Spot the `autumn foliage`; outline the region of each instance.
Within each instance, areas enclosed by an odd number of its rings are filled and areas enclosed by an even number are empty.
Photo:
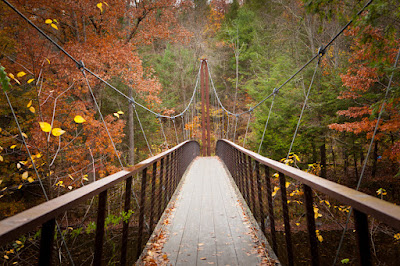
[[[400,40],[386,36],[382,28],[368,26],[364,28],[358,27],[354,27],[345,34],[352,37],[352,43],[348,61],[349,65],[345,73],[341,75],[344,89],[338,98],[352,102],[356,106],[351,106],[346,110],[337,111],[338,115],[345,117],[344,123],[332,123],[329,127],[335,130],[345,132],[351,132],[355,134],[366,134],[367,138],[371,138],[377,122],[377,118],[385,96],[386,88],[398,50]],[[396,134],[400,131],[399,98],[394,94],[390,94],[388,103],[386,104],[376,137],[377,141],[388,139],[392,134]],[[399,141],[396,141],[387,147],[384,155],[394,161],[399,162],[400,158]],[[392,86],[392,90],[399,85],[395,82]]]
[[[78,66],[4,4],[0,4],[0,61],[11,81],[11,90],[7,92],[17,116],[36,167],[50,197],[54,196],[116,171],[120,166],[115,152],[107,133],[107,128],[118,151],[124,138],[125,117],[122,110],[118,116],[113,113],[103,113],[104,123],[100,118],[95,101],[91,94],[91,89],[98,104],[102,107],[102,98],[107,87],[87,72],[87,80]],[[158,95],[162,88],[152,68],[144,67],[137,48],[160,40],[185,42],[190,38],[190,34],[178,22],[178,14],[188,6],[185,2],[178,4],[172,0],[129,2],[123,1],[101,2],[87,0],[71,1],[22,1],[15,3],[16,7],[69,53],[104,80],[117,79],[128,86],[133,86],[136,97],[140,97],[151,108],[157,107],[161,100]],[[2,118],[0,126],[2,156],[0,162],[2,166],[0,186],[6,194],[38,180],[30,159],[5,97],[0,100]],[[82,117],[77,123],[76,116]]]

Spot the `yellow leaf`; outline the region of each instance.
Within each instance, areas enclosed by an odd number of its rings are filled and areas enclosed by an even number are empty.
[[[9,147],[11,148],[9,149],[13,149],[18,145],[13,145]]]
[[[0,161],[3,162],[4,160],[2,156],[0,154]]]
[[[22,174],[22,179],[27,179],[28,177],[28,172],[27,171]]]
[[[394,235],[395,240],[400,240],[400,233],[398,233]]]
[[[0,179],[0,184],[4,181]]]
[[[10,78],[14,80],[14,81],[20,85],[22,84],[20,83],[19,80],[18,81],[12,73],[10,73],[8,74]]]
[[[117,113],[112,114],[117,117],[118,118],[119,118],[119,114]]]
[[[55,19],[52,20],[57,23],[59,22]]]
[[[21,133],[24,138],[28,138],[28,136],[24,133],[23,132]]]
[[[6,255],[4,255],[4,258],[8,260],[10,258]]]
[[[32,105],[31,107],[29,107],[30,112],[35,113],[35,109]]]
[[[37,153],[35,156],[37,157],[35,158],[41,158],[42,156],[42,154],[41,153]]]
[[[51,64],[49,59],[47,57],[46,59],[49,65],[50,64]]]
[[[298,225],[299,227],[300,223],[295,223],[297,227]]]
[[[289,187],[291,183],[290,182],[286,182],[285,185],[286,189],[287,188]]]
[[[34,180],[32,177],[29,177],[28,180],[31,184]]]
[[[41,130],[45,132],[50,132],[51,130],[51,125],[49,123],[45,122],[39,122]]]
[[[102,2],[106,5],[109,6],[106,2]]]
[[[58,29],[57,25],[56,25],[52,23],[51,26],[52,27],[57,30],[58,30]]]
[[[124,113],[123,111],[118,111],[117,113],[121,115],[125,114]]]
[[[19,245],[22,245],[22,242],[18,240],[16,240],[15,243]]]
[[[18,73],[17,72],[17,77],[21,78],[22,77],[26,75],[26,73],[22,71]]]
[[[17,168],[20,169],[21,168],[21,164],[19,163],[17,163]]]
[[[66,132],[60,128],[55,128],[53,129],[52,130],[52,134],[57,137],[58,136],[60,136]]]
[[[68,175],[71,180],[75,180],[74,179],[69,173]]]
[[[82,179],[86,181],[89,181],[88,178],[84,177]]]
[[[22,189],[20,188],[24,185],[20,184],[18,187],[18,189]]]
[[[27,109],[28,108],[32,106],[32,101],[31,99],[27,105]]]
[[[74,121],[77,123],[83,123],[87,121],[82,117],[83,116],[78,115],[76,117],[75,115]]]
[[[35,80],[32,78],[28,80],[27,83],[29,84],[33,82]]]
[[[46,24],[50,24],[54,21],[51,19],[46,19],[45,22]]]
[[[103,3],[99,3],[95,6],[97,6],[97,8],[99,8],[102,14],[103,11],[102,4]]]

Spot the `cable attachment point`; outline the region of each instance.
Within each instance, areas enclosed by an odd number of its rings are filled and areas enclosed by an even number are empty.
[[[79,70],[83,70],[85,67],[85,66],[82,60],[76,63]]]
[[[252,107],[250,108],[249,109],[250,114],[254,109],[254,107]]]
[[[275,95],[278,94],[279,90],[278,88],[274,88],[273,91],[274,96]]]
[[[129,103],[132,104],[133,108],[137,109],[136,108],[136,104],[134,99],[133,98],[132,96],[130,99],[129,97]]]
[[[321,57],[325,55],[326,51],[326,48],[323,46],[321,46],[320,48],[319,46],[318,53]]]

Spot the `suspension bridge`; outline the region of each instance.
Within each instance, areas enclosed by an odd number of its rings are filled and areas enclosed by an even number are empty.
[[[321,59],[325,52],[353,21],[348,22],[326,45],[321,47],[316,54],[290,77],[261,101],[251,107],[247,111],[236,113],[229,111],[224,105],[215,87],[207,60],[202,58],[191,99],[182,112],[171,117],[154,111],[125,94],[85,66],[83,62],[76,59],[48,36],[36,25],[8,2],[3,1],[75,63],[82,73],[97,111],[103,123],[122,170],[13,216],[0,221],[0,243],[7,244],[30,232],[41,229],[37,258],[39,265],[64,264],[76,265],[71,254],[57,219],[66,212],[96,197],[97,206],[92,263],[99,266],[104,262],[107,207],[109,191],[123,183],[124,193],[120,204],[125,213],[135,209],[134,215],[123,220],[118,248],[119,264],[123,265],[135,263],[148,265],[162,264],[183,265],[211,264],[222,265],[273,265],[281,263],[294,266],[296,255],[292,239],[294,221],[291,217],[287,195],[290,182],[300,184],[304,196],[308,249],[300,251],[308,254],[308,262],[313,265],[328,264],[320,257],[314,200],[321,193],[347,206],[351,206],[333,264],[337,263],[344,237],[353,215],[357,244],[358,262],[363,265],[371,265],[373,261],[371,256],[370,235],[368,224],[369,219],[379,220],[396,230],[400,230],[400,207],[357,191],[364,175],[365,163],[356,190],[332,182],[260,155],[260,148],[267,130],[275,99],[282,88],[314,61],[315,69],[304,102],[286,159],[290,158],[293,146]],[[91,75],[125,98],[128,104],[132,106],[151,157],[129,168],[124,166],[103,117],[87,75]],[[159,122],[161,135],[168,147],[168,142],[164,129],[165,120],[172,122],[177,145],[155,156],[136,108],[141,108],[155,116]],[[268,116],[258,151],[254,152],[245,148],[252,112],[267,101],[271,100]],[[249,118],[241,147],[237,138],[238,119],[242,117]],[[273,172],[278,178],[282,206],[277,206],[272,202],[277,194],[272,184]],[[195,118],[201,116],[201,146],[196,139],[196,131],[185,126],[195,123]],[[22,142],[28,152],[39,181],[43,185],[21,128],[19,128]],[[63,256],[63,260],[54,255],[56,238],[62,239],[56,250],[64,249],[68,255]],[[367,156],[367,162],[384,107],[383,103]],[[6,90],[5,95],[18,126],[18,120]],[[279,242],[277,228],[283,228],[285,239]],[[372,1],[369,1],[357,15],[361,15]],[[219,139],[215,142],[211,137],[211,130]],[[212,116],[210,110],[217,110],[220,115]],[[388,92],[392,82],[393,74],[387,86]],[[396,70],[399,55],[394,66]]]

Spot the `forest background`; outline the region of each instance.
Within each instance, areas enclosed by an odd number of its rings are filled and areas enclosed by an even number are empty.
[[[151,109],[169,115],[178,113],[187,105],[194,87],[200,59],[207,58],[215,85],[225,106],[234,112],[245,111],[268,95],[307,61],[345,25],[365,3],[351,0],[341,1],[259,0],[226,2],[219,0],[171,1],[125,1],[101,2],[87,0],[67,1],[39,1],[16,1],[12,3],[73,56],[82,60],[85,65],[127,95]],[[79,68],[2,2],[0,8],[0,62],[11,81],[8,93],[39,174],[42,178],[49,198],[53,198],[118,170],[119,164],[83,75]],[[355,188],[363,164],[399,46],[400,8],[398,1],[376,0],[326,52],[321,62],[292,151],[297,155],[299,167],[339,183]],[[0,191],[0,217],[5,218],[45,200],[34,170],[6,97],[0,97]],[[397,70],[369,160],[361,190],[394,202],[400,203],[399,163],[400,159],[400,105],[399,74]],[[150,156],[132,106],[125,99],[91,76],[88,79],[124,165],[130,166]],[[260,153],[277,161],[286,156],[314,68],[310,66],[278,93]],[[249,131],[246,136],[248,115],[239,118],[235,141],[254,151],[258,149],[271,102],[268,100],[251,114]],[[153,115],[138,108],[152,151],[157,153],[168,148],[160,136],[159,120]],[[166,135],[173,146],[175,137],[170,121],[164,121],[167,126]],[[234,138],[232,124],[223,133],[228,140]],[[200,125],[197,120],[185,126],[197,130]],[[212,113],[214,117],[223,115],[216,109]],[[177,120],[177,129],[181,130],[181,122]],[[213,142],[219,136],[213,131]]]

